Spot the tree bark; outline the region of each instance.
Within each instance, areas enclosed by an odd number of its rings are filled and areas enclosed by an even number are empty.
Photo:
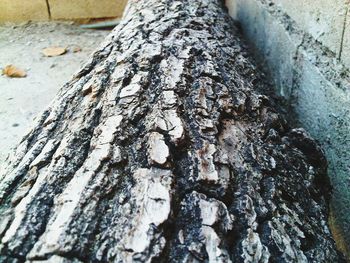
[[[291,129],[277,112],[269,98],[257,92],[265,86],[261,75],[248,55],[236,28],[219,0],[172,1],[168,0],[131,0],[122,21],[93,55],[90,60],[60,91],[49,107],[37,120],[33,128],[9,158],[0,178],[0,212],[1,262],[45,261],[54,262],[342,262],[342,257],[338,254],[327,224],[327,196],[330,190],[326,174],[326,162],[322,152],[313,140],[301,129]]]

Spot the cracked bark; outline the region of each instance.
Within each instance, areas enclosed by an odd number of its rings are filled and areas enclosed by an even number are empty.
[[[194,0],[189,2],[164,0],[132,1],[129,5],[123,20],[93,55],[90,60],[61,90],[50,106],[37,120],[33,128],[10,157],[0,179],[0,212],[1,262],[205,262],[342,262],[327,225],[327,196],[330,190],[326,175],[326,162],[320,148],[303,130],[290,128],[276,111],[270,99],[258,92],[265,84],[241,41],[237,30],[219,0]]]

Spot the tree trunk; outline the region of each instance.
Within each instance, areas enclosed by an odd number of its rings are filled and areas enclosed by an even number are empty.
[[[53,262],[323,262],[342,262],[327,225],[327,194],[330,190],[326,175],[326,164],[322,152],[311,138],[299,129],[290,129],[275,110],[270,99],[256,91],[264,87],[264,81],[247,54],[234,25],[224,9],[222,1],[216,0],[177,1],[173,0],[132,0],[121,23],[94,54],[89,62],[67,83],[8,160],[0,178],[0,212],[1,262],[46,261]]]

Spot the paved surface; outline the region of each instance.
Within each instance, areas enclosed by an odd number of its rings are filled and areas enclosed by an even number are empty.
[[[12,64],[27,71],[28,77],[19,79],[5,77],[0,74],[0,164],[4,161],[9,151],[14,148],[29,128],[33,120],[40,112],[44,110],[49,103],[53,98],[58,90],[87,59],[90,54],[103,40],[109,31],[84,30],[70,23],[30,23],[19,25],[4,25],[0,26],[0,68],[4,67],[8,64]],[[41,52],[42,49],[51,46],[62,46],[68,49],[67,53],[58,57],[44,57]],[[73,51],[76,47],[80,47],[82,51],[74,53]]]

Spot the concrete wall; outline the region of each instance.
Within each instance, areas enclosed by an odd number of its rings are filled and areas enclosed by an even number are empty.
[[[350,123],[350,32],[349,1],[334,0],[227,0],[227,4],[230,14],[241,23],[243,32],[247,40],[255,50],[257,56],[266,67],[274,80],[277,93],[284,97],[291,107],[290,115],[294,115],[299,123],[322,144],[329,162],[329,173],[334,189],[332,203],[337,229],[342,235],[338,240],[344,239],[341,245],[350,252]]]
[[[94,18],[119,17],[122,15],[125,6],[128,0],[0,0],[0,22],[18,22],[31,20],[34,21],[43,21],[51,19],[56,20],[64,19],[65,20],[73,19]]]
[[[347,10],[347,14],[345,24],[344,34],[343,39],[343,48],[341,56],[341,58],[347,66],[348,67],[350,68],[350,3]]]
[[[287,0],[272,0],[271,2],[277,5],[280,9],[288,14],[297,24],[301,29],[310,34],[313,38],[321,43],[335,53],[337,57],[339,57],[350,66],[350,61],[341,50],[344,43],[344,29],[346,25],[346,17],[348,12],[349,0],[305,0],[301,1],[299,0],[295,1]],[[349,39],[350,37],[350,32],[346,32]]]

